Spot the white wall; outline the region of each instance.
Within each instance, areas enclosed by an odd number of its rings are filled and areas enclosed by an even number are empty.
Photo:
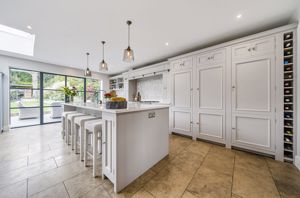
[[[10,67],[30,70],[47,72],[52,73],[68,75],[83,77],[83,70],[81,70],[69,67],[55,65],[28,60],[16,58],[0,55],[0,72],[4,73],[3,90],[0,90],[0,94],[3,94],[4,100],[4,109],[0,110],[4,112],[4,129],[8,130],[9,120],[9,69]],[[94,72],[92,78],[100,80],[104,81],[103,82],[103,89],[105,90],[109,90],[109,88],[108,83],[109,85],[108,75],[97,73]]]
[[[145,101],[146,100],[158,101],[162,101],[163,99],[163,76],[161,75],[157,75],[155,76],[147,77],[145,78],[137,79],[137,92],[140,92],[141,96],[141,99]]]

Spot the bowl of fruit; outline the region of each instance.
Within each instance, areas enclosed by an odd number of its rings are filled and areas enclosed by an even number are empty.
[[[127,107],[127,103],[126,98],[122,97],[118,97],[115,93],[115,92],[107,94],[106,95],[106,99],[109,99],[106,102],[106,108],[109,109],[126,109]]]

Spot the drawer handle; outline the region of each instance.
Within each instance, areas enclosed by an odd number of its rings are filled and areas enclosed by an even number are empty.
[[[102,142],[102,144],[106,144],[106,142]]]
[[[190,122],[190,124],[193,124],[193,122]]]
[[[232,130],[235,130],[237,128],[232,128]]]
[[[199,122],[195,123],[198,125],[199,125]]]
[[[255,51],[256,49],[256,47],[253,47],[252,50]]]
[[[251,50],[251,48],[248,48],[249,53]]]

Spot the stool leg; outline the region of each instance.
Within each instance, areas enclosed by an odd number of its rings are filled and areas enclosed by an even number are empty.
[[[96,175],[97,159],[97,150],[98,146],[97,144],[98,140],[97,135],[97,133],[94,129],[93,138],[93,146],[92,144],[93,148],[93,177],[94,177],[98,176]]]
[[[75,141],[74,145],[75,149],[75,153],[78,154],[78,148],[77,144],[78,134],[78,130],[80,130],[80,126],[78,126],[75,122],[75,132],[74,137]]]
[[[85,130],[84,126],[85,128],[84,122],[80,128],[80,160],[83,161],[84,161],[84,134]]]
[[[66,135],[65,140],[68,146],[69,144],[69,136],[70,124],[68,119],[66,120],[67,122],[66,127],[67,125],[66,130],[66,132],[65,137]]]
[[[65,137],[65,133],[64,135],[65,131],[65,117],[62,117],[62,137],[64,140]]]
[[[88,130],[85,130],[84,133],[84,166],[87,166],[87,153],[88,139]]]
[[[74,124],[74,119],[72,119],[71,122],[71,135],[70,133],[71,137],[71,149],[74,150],[74,128],[75,122]]]

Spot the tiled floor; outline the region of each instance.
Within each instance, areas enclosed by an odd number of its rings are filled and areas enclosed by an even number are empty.
[[[292,165],[275,161],[271,159],[238,151],[226,149],[222,147],[173,135],[170,138],[170,155],[156,165],[118,194],[113,193],[112,184],[107,180],[92,177],[91,167],[86,168],[79,160],[79,156],[74,154],[62,141],[59,130],[61,124],[53,124],[49,125],[39,126],[11,130],[11,132],[0,135],[0,198],[14,198],[32,197],[36,198],[45,197],[61,198],[70,197],[100,198],[113,197],[131,197],[138,198],[169,197],[173,198],[178,197],[189,198],[228,197],[239,198],[244,197],[262,198],[291,197],[300,198],[300,172]]]

